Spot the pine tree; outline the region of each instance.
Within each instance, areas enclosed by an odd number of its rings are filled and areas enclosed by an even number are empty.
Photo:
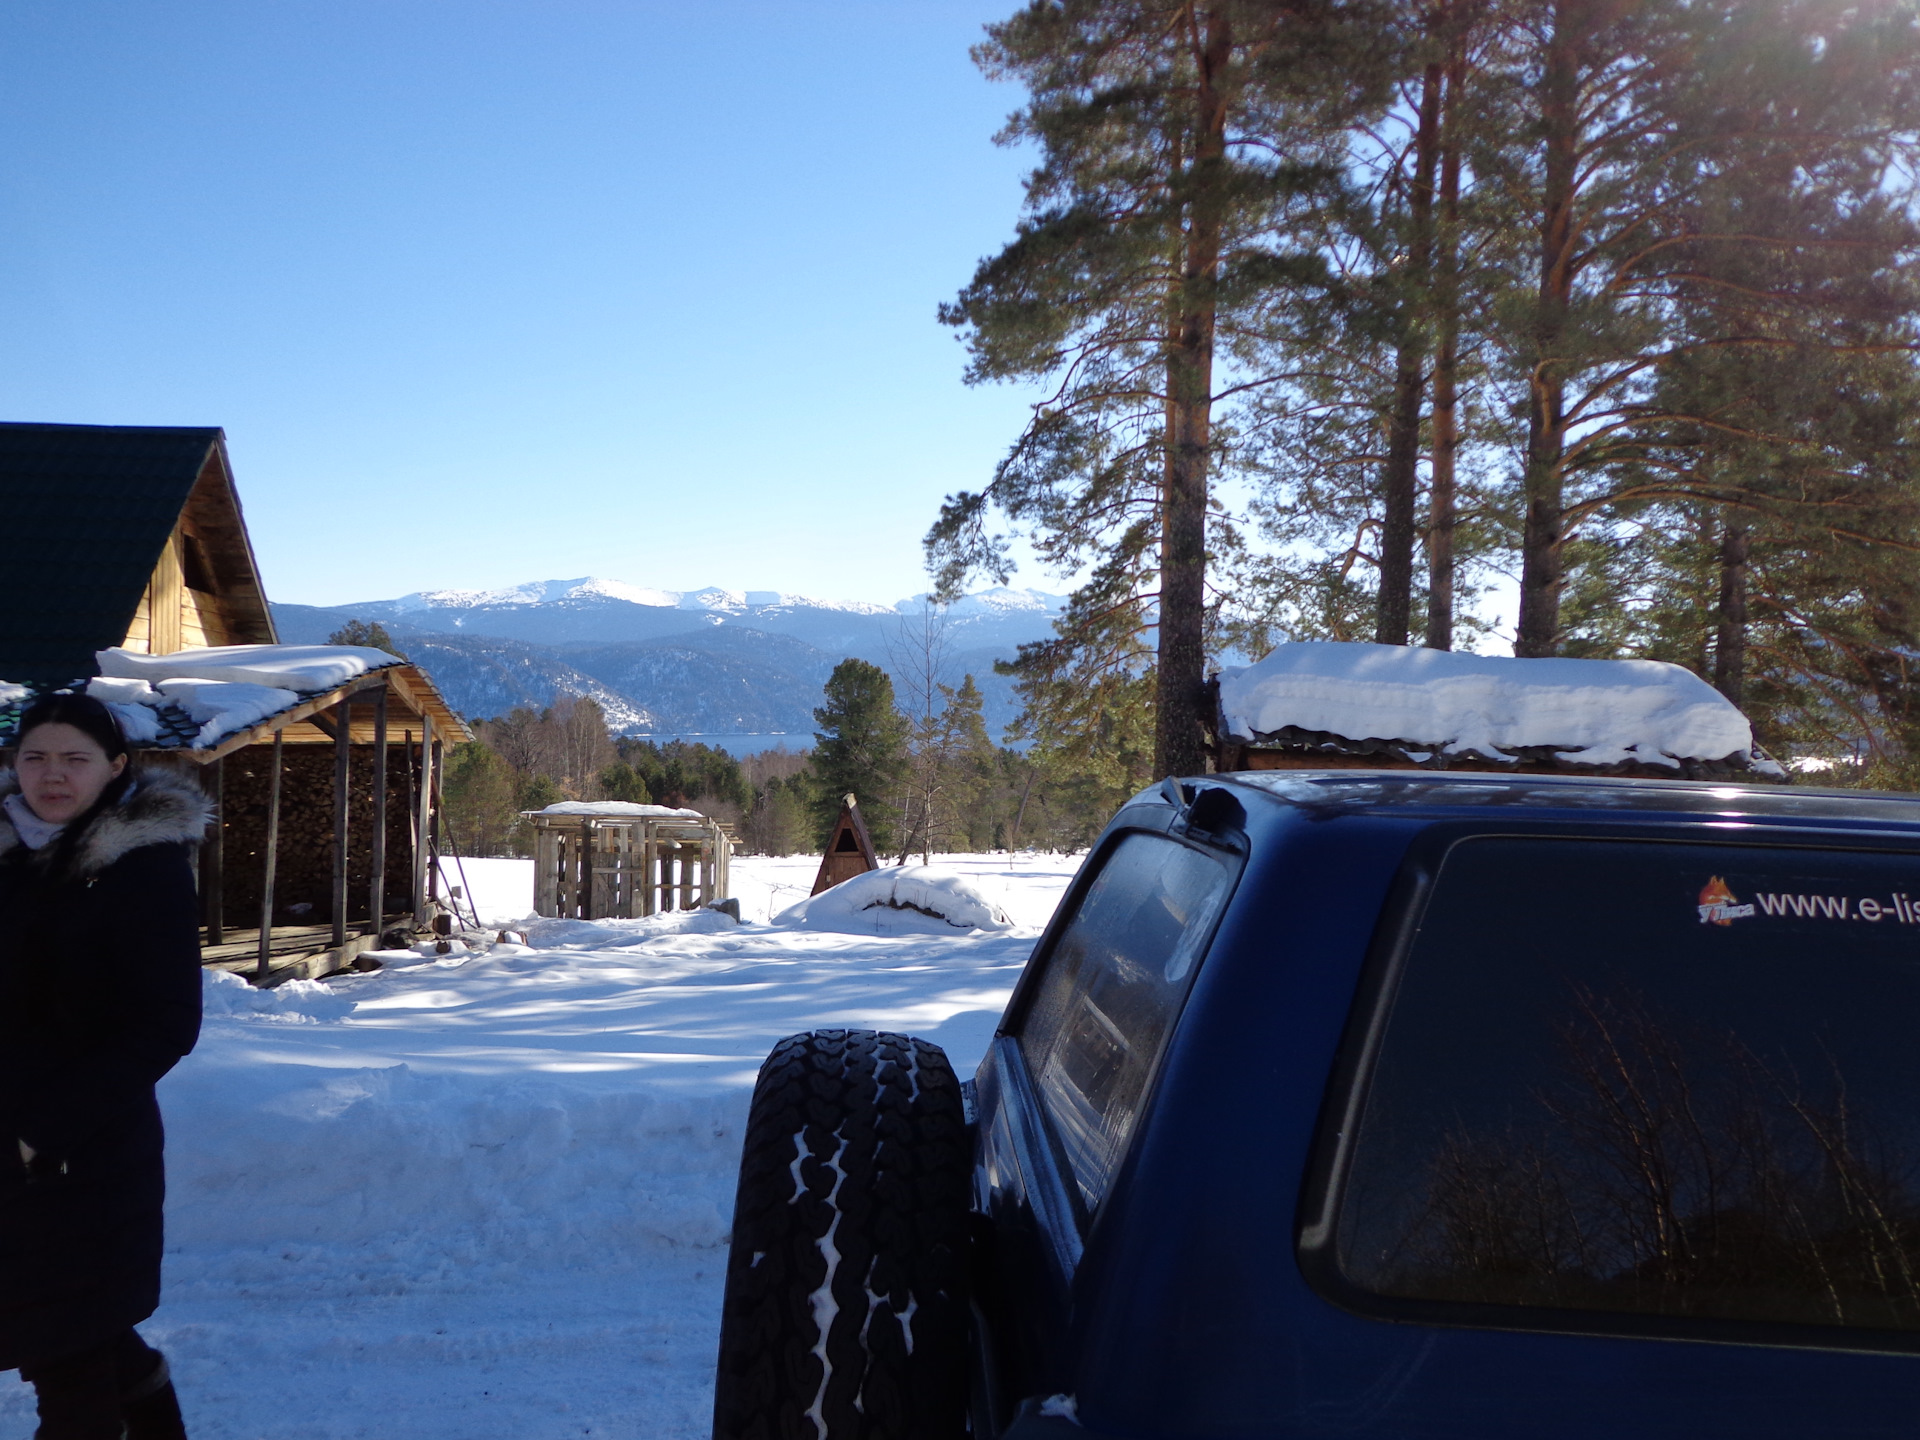
[[[446,770],[442,788],[447,821],[461,851],[475,857],[505,856],[512,853],[516,832],[521,826],[514,774],[505,761],[483,740],[475,740],[453,746],[446,754]]]
[[[896,708],[892,683],[885,671],[865,661],[850,658],[837,664],[824,688],[825,704],[813,712],[818,729],[811,767],[815,779],[814,818],[817,844],[825,845],[846,792],[857,796],[870,839],[879,853],[892,850],[901,814],[901,794],[908,772],[908,725]]]
[[[1005,542],[986,529],[992,507],[1030,534],[1044,562],[1069,572],[1099,559],[1106,605],[1077,607],[1100,632],[1061,628],[1061,645],[1115,654],[1115,631],[1153,632],[1154,769],[1181,774],[1203,770],[1209,502],[1221,450],[1216,403],[1242,383],[1221,340],[1299,254],[1267,248],[1271,214],[1308,180],[1305,170],[1275,150],[1308,116],[1343,110],[1371,82],[1378,13],[1358,3],[1287,7],[1236,0],[1040,0],[994,27],[975,56],[991,76],[1022,81],[1029,99],[1001,137],[1041,148],[1016,240],[982,266],[942,319],[965,330],[972,353],[969,382],[1043,378],[1053,389],[984,491],[950,496],[926,544],[946,596],[974,569],[1007,574]]]
[[[604,799],[628,803],[645,804],[653,803],[653,798],[645,778],[623,759],[603,768],[598,777],[600,793]]]
[[[409,658],[397,646],[381,623],[377,621],[369,623],[356,619],[352,619],[330,634],[326,643],[330,645],[361,647],[383,650],[402,660]]]

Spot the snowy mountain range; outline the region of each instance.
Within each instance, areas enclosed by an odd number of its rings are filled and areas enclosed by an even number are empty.
[[[431,673],[455,709],[473,718],[500,715],[519,705],[542,707],[565,695],[592,695],[616,729],[632,733],[733,735],[810,734],[822,684],[838,660],[854,655],[894,672],[909,666],[931,623],[939,631],[943,681],[953,685],[970,672],[986,696],[986,719],[995,736],[1019,708],[1008,681],[992,672],[995,658],[1011,658],[1020,643],[1048,637],[1066,599],[1037,590],[996,587],[966,596],[930,617],[926,594],[893,604],[825,601],[773,591],[669,591],[592,577],[534,582],[497,590],[437,590],[331,607],[273,606],[283,642],[318,643],[350,619],[383,623],[401,648]]]

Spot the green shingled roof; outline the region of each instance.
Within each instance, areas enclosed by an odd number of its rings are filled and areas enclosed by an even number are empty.
[[[0,529],[9,584],[0,612],[0,679],[19,682],[62,682],[97,674],[94,653],[124,640],[139,601],[210,451],[223,437],[215,427],[135,427],[0,423]]]

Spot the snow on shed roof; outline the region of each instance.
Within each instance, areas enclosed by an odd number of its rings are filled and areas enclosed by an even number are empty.
[[[606,818],[645,818],[706,819],[698,810],[629,802],[611,801],[595,802],[564,801],[549,805],[534,814],[561,816],[580,816]]]
[[[101,651],[94,657],[101,673],[86,683],[86,692],[114,710],[131,745],[207,752],[228,738],[305,704],[310,714],[316,699],[373,672],[393,669],[406,679],[411,701],[430,704],[437,725],[459,725],[422,671],[386,651],[362,647],[264,644],[223,647],[196,647],[160,656],[113,648]],[[32,695],[31,687],[0,681],[0,737]],[[466,733],[453,728],[456,739]]]
[[[1223,671],[1220,683],[1220,718],[1225,735],[1242,745],[1308,738],[1293,732],[1311,732],[1355,742],[1389,742],[1406,751],[1507,763],[1532,750],[1581,768],[1639,764],[1680,771],[1685,761],[1754,764],[1752,728],[1742,712],[1696,675],[1674,664],[1642,660],[1521,659],[1352,642],[1297,642],[1281,645],[1256,665]]]

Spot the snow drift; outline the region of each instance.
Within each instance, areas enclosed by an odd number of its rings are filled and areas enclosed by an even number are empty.
[[[965,876],[928,866],[884,868],[851,878],[779,914],[774,923],[801,928],[864,935],[962,934],[1011,930],[1011,919]]]

